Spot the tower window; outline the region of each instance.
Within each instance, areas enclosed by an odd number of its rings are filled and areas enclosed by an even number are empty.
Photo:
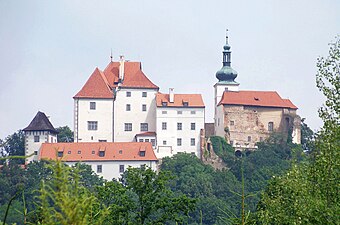
[[[124,131],[132,131],[132,123],[125,123],[124,126]]]
[[[147,107],[146,104],[143,104],[142,107],[142,111],[147,111]]]
[[[89,121],[87,122],[88,124],[88,130],[97,130],[98,126],[98,122],[96,121]]]
[[[38,135],[34,136],[34,142],[39,142],[40,140],[40,136],[36,136]]]
[[[162,130],[167,130],[167,123],[166,122],[162,122]]]
[[[273,122],[269,122],[268,125],[268,131],[273,131],[274,130],[274,126]]]
[[[140,130],[143,131],[148,131],[148,123],[141,123],[140,126]]]
[[[90,110],[95,110],[96,108],[96,102],[90,102]]]
[[[102,173],[102,165],[97,165],[97,173]]]

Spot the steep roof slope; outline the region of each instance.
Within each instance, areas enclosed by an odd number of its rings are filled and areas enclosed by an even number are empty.
[[[152,148],[151,143],[147,142],[115,142],[117,143],[109,142],[82,142],[80,143],[43,143],[40,149],[39,159],[61,159],[64,161],[107,161],[150,161],[148,160],[156,161],[157,158]],[[57,152],[63,152],[63,156],[58,158]],[[99,151],[103,151],[105,152],[104,156],[100,156]],[[141,150],[145,152],[145,157],[140,154]]]
[[[50,131],[54,133],[58,133],[58,132],[53,126],[45,114],[45,113],[38,111],[38,112],[31,122],[27,127],[22,130],[25,131]]]
[[[82,88],[74,97],[75,98],[107,98],[105,99],[113,98],[113,93],[110,88],[108,81],[103,72],[96,68],[85,84]]]
[[[288,99],[282,99],[276,91],[240,91],[236,92],[230,91],[225,91],[218,105],[245,105],[252,106],[275,107],[295,109],[299,109]]]
[[[156,101],[157,107],[160,107],[165,106],[163,103],[167,103],[166,104],[166,107],[205,107],[201,94],[174,94],[174,102],[170,102],[169,98],[169,94],[157,93],[156,96]],[[186,102],[189,104],[186,106],[182,103]]]

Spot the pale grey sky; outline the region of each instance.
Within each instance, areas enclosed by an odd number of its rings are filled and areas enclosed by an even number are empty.
[[[232,66],[239,74],[236,80],[241,83],[240,90],[276,90],[284,98],[288,98],[299,107],[299,113],[313,129],[317,129],[321,124],[316,111],[323,101],[323,95],[315,88],[316,58],[321,55],[326,56],[328,51],[328,45],[340,31],[340,0],[297,0],[274,1],[270,0],[248,1],[203,1],[193,0],[151,1],[115,0],[99,1],[71,0],[49,1],[30,1],[0,0],[0,139],[27,126],[39,110],[49,115],[55,127],[68,125],[73,129],[73,97],[82,86],[96,67],[104,69],[108,63],[111,47],[115,60],[122,54],[128,59],[142,62],[144,73],[166,93],[169,87],[174,87],[176,93],[202,93],[206,107],[206,121],[211,123],[213,116],[213,86],[216,81],[215,74],[222,66],[222,47],[225,41],[225,28],[229,29],[232,58]]]

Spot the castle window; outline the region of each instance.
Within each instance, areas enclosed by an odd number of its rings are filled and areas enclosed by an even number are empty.
[[[140,157],[145,157],[145,151],[140,151],[139,153]]]
[[[147,97],[147,92],[142,92],[142,97]]]
[[[38,136],[34,136],[34,142],[39,142],[40,141],[40,137]]]
[[[142,111],[147,111],[147,109],[146,104],[143,104],[142,107]]]
[[[191,138],[190,140],[191,146],[195,146],[195,138]]]
[[[90,102],[90,110],[95,110],[96,108],[96,102]]]
[[[126,111],[131,111],[131,105],[130,104],[126,104]]]
[[[191,123],[191,130],[195,130],[196,126],[195,127],[195,123]]]
[[[97,173],[102,173],[102,165],[97,165]]]
[[[58,157],[63,157],[63,152],[61,151],[58,152]]]
[[[143,142],[143,139],[139,139],[139,142]]]
[[[230,140],[230,145],[233,146],[233,142],[234,141]]]
[[[127,91],[129,92],[126,92],[126,97],[131,97],[131,92]]]
[[[230,121],[230,125],[233,126],[234,125],[234,121]]]
[[[89,121],[87,122],[88,124],[88,130],[97,130],[98,126],[98,122],[96,121]]]
[[[274,126],[273,122],[269,122],[268,125],[268,131],[273,131],[274,130]]]
[[[38,155],[38,151],[34,151],[34,155]]]
[[[263,137],[260,137],[260,142],[263,142]]]
[[[107,142],[107,140],[100,139],[99,142]]]
[[[167,106],[167,102],[162,102],[162,106]]]
[[[149,139],[145,139],[145,142],[149,142]]]
[[[182,123],[177,123],[177,130],[182,130]]]
[[[162,111],[162,114],[167,114],[167,111]]]
[[[251,136],[248,136],[248,142],[251,142]]]
[[[162,130],[167,130],[167,123],[166,122],[162,122]]]
[[[182,114],[182,111],[177,111],[177,114]]]
[[[122,173],[125,171],[124,165],[119,165],[119,172]]]
[[[196,114],[196,111],[191,111],[191,114]]]
[[[140,126],[140,130],[143,131],[148,131],[148,123],[141,123]]]
[[[152,146],[155,146],[155,139],[151,139]]]
[[[105,151],[99,151],[99,157],[104,157],[105,155]]]
[[[163,145],[167,145],[167,141],[165,140],[163,140]]]
[[[188,102],[184,101],[186,102],[183,102],[183,106],[187,107],[189,105]]]
[[[181,138],[177,138],[177,146],[182,146],[182,139]]]
[[[124,131],[132,131],[132,123],[125,123],[124,126]]]

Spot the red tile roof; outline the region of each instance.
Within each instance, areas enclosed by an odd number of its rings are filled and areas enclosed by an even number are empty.
[[[82,162],[89,161],[150,161],[148,160],[154,161],[158,160],[152,148],[151,143],[147,142],[114,142],[116,143],[108,142],[83,142],[79,143],[43,143],[40,149],[39,159],[62,159],[62,161],[67,161],[71,162],[82,161]],[[105,151],[105,156],[101,157],[99,155],[99,151]],[[57,157],[57,152],[63,152],[63,157]],[[138,153],[141,151],[145,151],[145,156],[143,157]],[[80,154],[77,153],[80,151]]]
[[[137,136],[156,136],[156,132],[143,132],[145,133],[141,133],[134,135]]]
[[[174,102],[169,102],[169,94],[167,94],[157,93],[156,97],[156,101],[157,107],[201,107],[205,107],[201,94],[174,94]],[[183,102],[187,102],[188,104],[188,106],[184,106]],[[167,104],[167,106],[163,106],[162,102]]]
[[[221,100],[218,105],[243,105],[254,106],[273,107],[286,108],[295,109],[299,109],[288,99],[282,99],[277,92],[273,91],[241,91],[237,92],[229,91],[225,91],[222,96]]]
[[[110,62],[103,72],[97,68],[90,77],[83,87],[73,98],[113,98],[113,92],[110,90],[118,85],[117,84],[119,77],[119,72],[120,62]],[[130,88],[159,89],[159,87],[152,83],[141,70],[141,62],[134,62],[124,61],[124,78],[121,84],[121,87]]]
[[[113,98],[113,93],[110,88],[108,81],[102,71],[101,71],[97,68],[96,68],[83,87],[74,97],[75,98],[103,98],[107,99],[109,98]]]

